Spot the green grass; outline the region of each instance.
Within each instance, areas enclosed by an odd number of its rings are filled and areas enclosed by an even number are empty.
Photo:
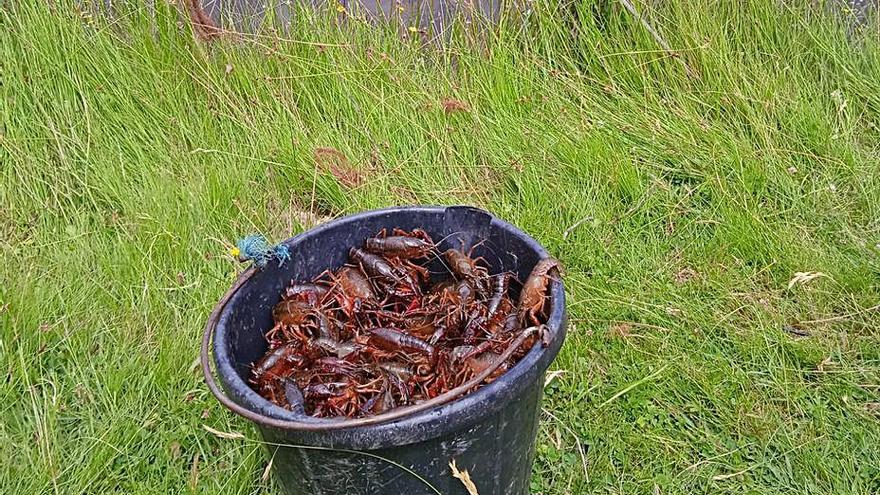
[[[258,444],[211,436],[202,426],[257,436],[247,422],[225,411],[208,393],[194,364],[203,321],[241,268],[226,254],[230,242],[254,230],[280,240],[304,229],[313,215],[330,216],[401,203],[468,203],[487,208],[531,233],[564,263],[570,300],[571,334],[554,368],[566,371],[547,387],[532,485],[534,493],[879,493],[880,482],[880,311],[880,261],[880,50],[875,23],[856,33],[815,11],[792,10],[775,1],[733,2],[661,2],[653,17],[680,58],[669,58],[615,2],[537,3],[525,29],[510,21],[483,42],[459,28],[443,50],[354,23],[337,28],[325,19],[300,20],[288,39],[224,40],[209,46],[195,43],[173,8],[161,1],[156,16],[122,11],[117,22],[82,16],[65,3],[5,2],[0,10],[0,364],[0,487],[4,493],[273,493],[261,476],[266,464]],[[315,165],[314,148],[336,147],[369,182],[349,187]],[[795,272],[820,271],[826,276],[787,288]],[[461,99],[471,111],[444,114],[443,98]],[[783,325],[797,325],[810,336],[793,336]],[[694,69],[688,78],[678,60]]]

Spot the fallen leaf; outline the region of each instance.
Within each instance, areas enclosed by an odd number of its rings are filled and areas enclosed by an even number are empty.
[[[475,484],[471,479],[469,474],[467,470],[462,470],[460,471],[457,467],[454,459],[450,459],[449,466],[452,471],[453,477],[460,480],[466,489],[469,495],[479,495],[477,488]]]
[[[450,114],[456,112],[466,112],[470,111],[470,107],[466,103],[456,99],[448,98],[444,98],[441,102],[443,109],[446,114]]]
[[[180,443],[176,442],[172,442],[169,446],[169,451],[172,458],[173,459],[178,459],[181,455],[181,447]]]
[[[795,166],[791,166],[787,168],[787,172],[791,175],[793,175],[797,174],[798,170]]]
[[[143,429],[147,429],[152,427],[152,426],[156,424],[158,418],[155,416],[151,416],[148,418],[142,423],[141,428]]]
[[[336,178],[339,183],[348,188],[353,188],[361,185],[364,181],[360,173],[351,166],[349,161],[345,155],[340,151],[331,147],[320,147],[313,150],[314,158],[316,163],[321,170],[328,172]]]
[[[195,489],[198,483],[199,475],[199,453],[195,453],[193,459],[192,465],[191,467],[190,480],[189,484],[191,489]]]
[[[787,287],[790,291],[795,285],[800,284],[802,285],[807,283],[818,278],[827,276],[821,272],[796,272],[793,277],[788,283]]]
[[[226,432],[215,429],[209,426],[202,424],[203,428],[210,433],[220,438],[233,440],[236,439],[245,439],[246,437],[242,433],[236,432]]]
[[[314,149],[313,154],[315,161],[323,169],[329,168],[329,164],[336,163],[348,166],[348,159],[342,152],[332,147],[319,147]]]
[[[229,64],[226,64],[225,69],[225,74],[230,74],[234,69],[233,65]]]
[[[362,184],[363,180],[360,174],[353,169],[346,169],[336,166],[330,166],[330,173],[344,186],[348,188],[354,188]]]
[[[274,454],[267,464],[265,468],[261,477],[261,480],[264,482],[268,481],[270,474],[274,461]]]
[[[669,306],[665,308],[665,312],[670,316],[677,317],[681,316],[682,314],[683,313],[681,309]]]
[[[554,379],[568,372],[565,370],[553,370],[548,373],[545,378],[544,385],[545,389]]]

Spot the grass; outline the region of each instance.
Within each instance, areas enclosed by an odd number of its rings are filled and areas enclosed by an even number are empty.
[[[212,436],[203,426],[256,436],[249,424],[222,409],[207,392],[194,365],[201,328],[213,304],[241,269],[226,253],[233,240],[255,230],[282,240],[322,217],[400,203],[467,203],[484,207],[530,232],[566,265],[571,335],[553,368],[563,370],[547,387],[532,484],[533,493],[880,493],[880,148],[880,52],[876,22],[857,32],[816,10],[800,10],[778,2],[662,1],[651,14],[679,58],[669,57],[614,1],[556,3],[541,0],[523,28],[510,21],[482,40],[460,24],[442,50],[353,22],[337,28],[327,18],[300,16],[288,37],[196,43],[172,6],[160,1],[155,15],[121,9],[116,21],[80,14],[67,3],[5,2],[0,9],[0,309],[0,485],[6,493],[273,493],[259,445]],[[348,159],[332,159],[341,178],[316,165],[314,149],[334,147]],[[786,287],[796,272],[822,272],[824,277]],[[443,112],[443,99],[465,102],[466,111]]]

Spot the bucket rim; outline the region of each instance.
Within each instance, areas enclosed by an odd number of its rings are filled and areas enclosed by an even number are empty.
[[[253,267],[243,272],[215,307],[206,326],[202,349],[203,372],[210,389],[223,405],[260,426],[294,432],[304,432],[303,441],[313,444],[343,444],[355,448],[361,443],[375,447],[376,441],[364,438],[364,434],[381,428],[410,429],[434,425],[428,430],[448,430],[455,426],[464,427],[504,407],[505,400],[512,399],[541,377],[558,353],[564,340],[567,323],[564,286],[560,278],[551,281],[550,300],[550,312],[546,325],[550,332],[549,346],[534,345],[519,362],[496,379],[447,403],[400,417],[382,420],[382,415],[373,416],[374,420],[366,425],[352,419],[316,418],[303,413],[294,413],[267,400],[250,387],[237,371],[230,355],[224,324],[230,317],[236,295],[260,270]],[[442,215],[454,210],[486,216],[492,227],[501,229],[523,241],[539,259],[550,256],[546,250],[533,238],[518,228],[484,210],[467,206],[399,206],[360,212],[334,219],[287,239],[282,243],[292,249],[306,239],[322,235],[343,225],[368,218],[419,211],[425,213]],[[214,361],[220,381],[226,394],[215,385],[209,360]],[[409,442],[382,441],[380,446],[390,446]],[[209,345],[211,350],[212,359],[207,356]],[[345,441],[360,437],[360,441]],[[213,333],[213,346],[209,344]]]

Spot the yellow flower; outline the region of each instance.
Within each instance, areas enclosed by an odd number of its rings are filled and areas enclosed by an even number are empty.
[[[336,8],[337,12],[342,13],[343,13],[347,10],[346,9],[342,4],[338,4]]]
[[[237,258],[240,254],[241,253],[239,248],[237,247],[232,247],[229,252],[232,256]]]
[[[409,31],[413,33],[417,33],[418,32],[418,28],[414,27],[415,26],[410,26],[408,29]]]

